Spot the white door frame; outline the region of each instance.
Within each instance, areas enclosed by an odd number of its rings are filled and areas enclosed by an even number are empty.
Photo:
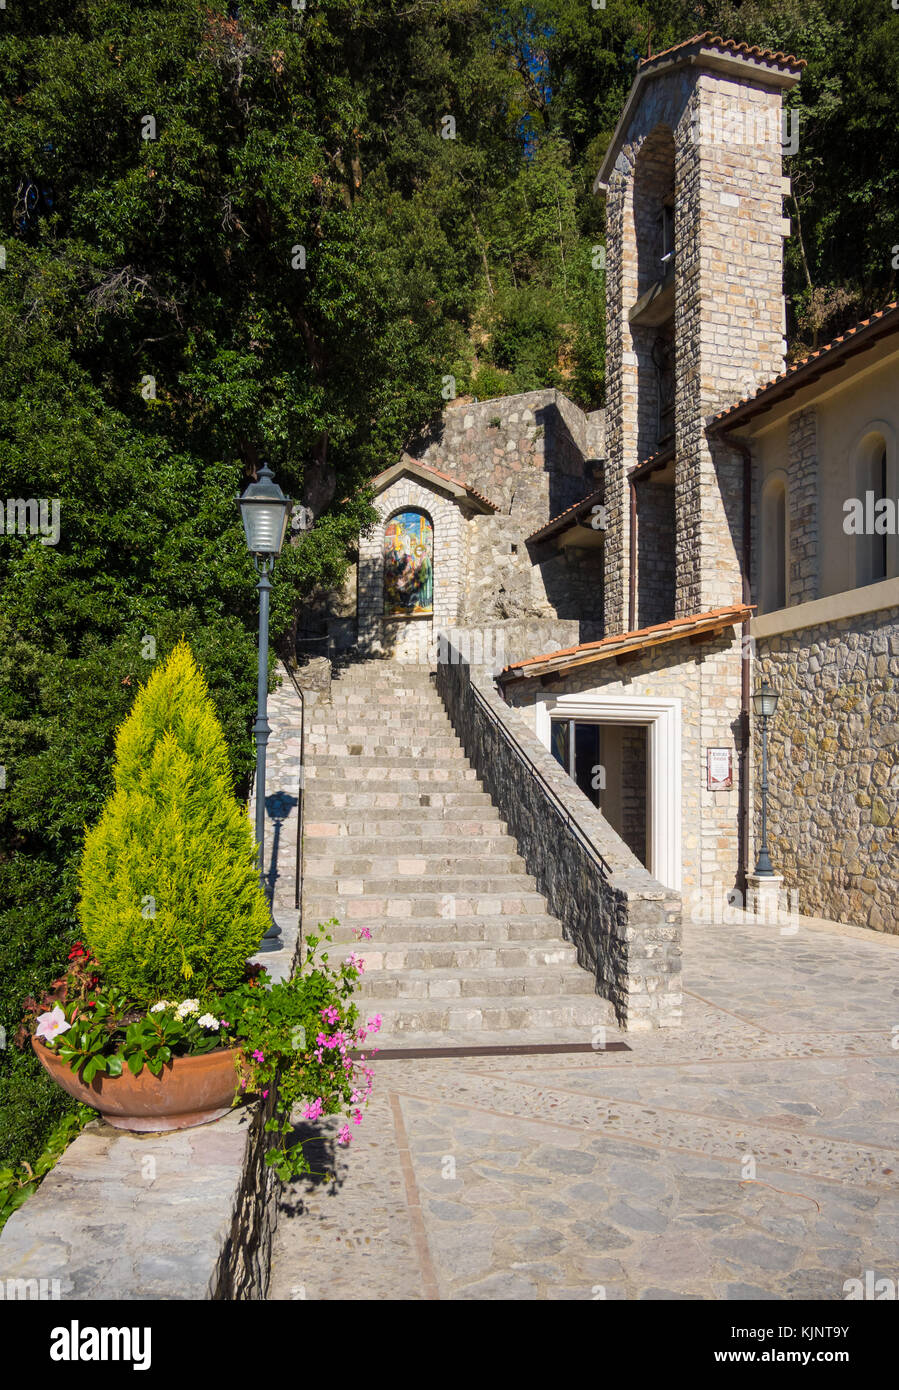
[[[648,870],[666,887],[680,891],[682,879],[681,790],[681,700],[677,698],[655,698],[585,691],[538,700],[536,707],[536,733],[545,748],[550,749],[552,716],[604,724],[644,725],[647,729],[647,820]]]

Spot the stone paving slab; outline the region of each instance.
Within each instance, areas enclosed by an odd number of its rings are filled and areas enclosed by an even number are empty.
[[[349,1151],[337,1149],[327,1129],[319,1142],[336,1179],[286,1188],[275,1244],[270,1298],[521,1300],[670,1299],[841,1301],[849,1278],[895,1276],[899,1266],[899,1056],[893,1028],[899,1021],[899,953],[892,938],[806,923],[790,936],[758,923],[685,928],[685,1024],[678,1030],[623,1035],[631,1051],[375,1061],[375,1097]]]

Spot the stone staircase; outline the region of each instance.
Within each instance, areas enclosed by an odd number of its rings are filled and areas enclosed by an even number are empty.
[[[360,952],[367,965],[357,997],[366,1017],[382,1014],[381,1046],[424,1046],[503,1042],[590,1041],[593,1026],[615,1027],[612,1006],[595,995],[591,976],[577,965],[575,955],[517,851],[517,845],[466,758],[427,670],[376,658],[334,673],[330,705],[319,703],[306,715],[303,937],[331,918],[339,919],[333,940]],[[356,941],[357,929],[368,928],[372,940]]]

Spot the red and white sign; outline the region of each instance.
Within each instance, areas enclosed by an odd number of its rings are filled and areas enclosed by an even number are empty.
[[[733,785],[732,750],[728,748],[707,748],[707,789],[713,791],[731,789]]]

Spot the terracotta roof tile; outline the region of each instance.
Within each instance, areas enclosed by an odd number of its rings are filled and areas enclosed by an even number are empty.
[[[827,355],[836,349],[842,344],[851,340],[863,329],[875,323],[899,308],[899,301],[893,301],[883,309],[858,323],[822,347],[789,365],[785,371],[760,387],[752,394],[737,401],[713,417],[713,421],[721,421],[741,407],[763,396],[781,385],[806,365]]]
[[[725,52],[758,59],[765,62],[800,70],[806,66],[806,60],[791,55],[725,39],[709,31],[705,31],[667,49],[641,60],[638,66],[639,70],[665,57],[698,44]]]
[[[540,535],[545,530],[581,508],[600,499],[604,493],[604,484],[593,491],[561,512],[539,527],[526,538],[527,542]]]
[[[741,604],[718,608],[652,625],[648,627],[614,635],[595,641],[553,651],[519,661],[504,668],[502,675],[520,670],[525,667],[593,652],[598,656],[616,648],[623,650],[633,650],[645,645],[652,645],[655,638],[682,628],[684,636],[689,636],[692,632],[716,625],[716,620],[727,620],[727,625],[741,621],[751,613],[751,607]]]
[[[469,494],[488,506],[494,511],[498,510],[497,506],[483,494],[460,478],[441,471],[414,458],[410,455],[404,455],[399,463],[410,464],[445,481],[453,483],[455,486],[463,488]],[[373,485],[391,469],[385,469],[371,480]]]

